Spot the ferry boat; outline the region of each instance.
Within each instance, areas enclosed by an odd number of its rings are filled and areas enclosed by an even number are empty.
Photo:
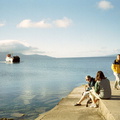
[[[6,58],[6,62],[15,63],[19,63],[20,61],[20,57],[18,56],[11,56],[11,54],[7,54]]]

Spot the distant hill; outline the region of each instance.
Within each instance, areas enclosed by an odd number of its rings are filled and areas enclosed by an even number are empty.
[[[116,57],[118,55],[116,54],[110,54],[112,55],[108,55],[108,57]]]
[[[26,55],[18,53],[14,53],[13,56],[19,56],[21,60],[30,59],[54,59],[56,58],[45,55],[40,55],[36,54],[30,55]],[[5,61],[6,55],[10,53],[2,52],[0,52],[0,61]],[[113,55],[101,56],[97,56],[100,57],[115,57],[118,55],[116,54],[111,54]],[[73,58],[71,59],[76,58],[82,58],[80,57],[71,57],[67,59],[70,59]]]
[[[54,57],[50,57],[46,55],[39,55],[35,54],[31,55],[26,55],[18,53],[14,53],[13,56],[18,56],[22,59],[20,60],[24,59],[28,59],[32,58],[32,59],[36,58],[41,59],[52,59]],[[6,55],[10,53],[2,52],[0,52],[0,61],[5,61]]]

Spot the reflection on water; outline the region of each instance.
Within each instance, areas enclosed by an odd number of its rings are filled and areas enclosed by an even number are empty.
[[[112,80],[114,79],[114,78],[113,74],[110,68],[111,62],[115,58],[91,58],[88,60],[87,58],[77,59],[26,59],[21,58],[24,61],[19,64],[7,64],[2,61],[1,63],[0,61],[0,72],[0,86],[1,84],[0,91],[0,118],[6,117],[10,118],[14,118],[17,120],[20,119],[15,116],[13,115],[20,114],[24,114],[26,115],[20,118],[21,119],[23,119],[34,120],[39,114],[47,111],[54,107],[60,100],[60,99],[64,97],[75,87],[85,83],[84,79],[86,75],[90,75],[94,77],[97,71],[102,69],[106,76]]]
[[[23,101],[24,105],[32,104],[31,103],[32,99],[36,96],[32,94],[31,91],[22,91],[25,93],[23,93],[14,100],[19,101],[17,100],[22,101]]]

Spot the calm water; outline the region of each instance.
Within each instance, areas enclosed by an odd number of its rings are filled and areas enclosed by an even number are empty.
[[[17,119],[18,120],[19,119],[14,116],[13,117],[13,113],[21,113],[26,115],[22,118],[25,119],[32,120],[37,117],[38,117],[39,114],[47,111],[54,107],[60,100],[60,99],[64,97],[76,87],[81,85],[85,83],[85,76],[88,75],[95,77],[96,73],[98,70],[102,70],[105,74],[110,80],[114,80],[114,76],[110,67],[115,57],[107,57],[83,58],[55,59],[46,59],[32,58],[33,56],[32,57],[31,55],[31,59],[22,58],[22,62],[19,64],[7,64],[1,61],[0,64],[0,118],[4,117]]]

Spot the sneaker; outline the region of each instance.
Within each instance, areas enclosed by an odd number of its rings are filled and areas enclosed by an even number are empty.
[[[95,104],[93,104],[89,107],[93,108],[97,108],[97,105]]]
[[[80,106],[82,105],[77,103],[73,106]]]

